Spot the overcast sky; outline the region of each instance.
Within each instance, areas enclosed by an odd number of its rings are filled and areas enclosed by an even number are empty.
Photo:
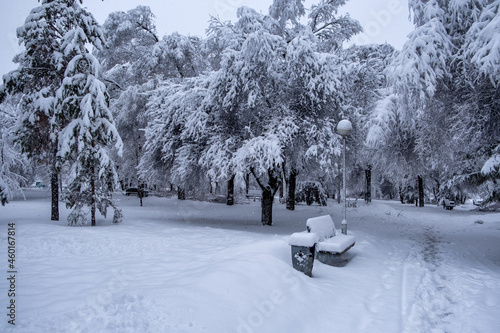
[[[241,6],[249,6],[265,14],[273,0],[129,0],[84,0],[83,5],[92,13],[99,23],[103,24],[109,13],[115,11],[127,11],[140,5],[149,6],[156,17],[157,32],[162,36],[177,31],[182,34],[197,35],[203,36],[205,32],[210,15],[217,16],[224,20],[236,21],[236,10]],[[342,8],[362,24],[365,32],[355,37],[353,41],[358,44],[387,42],[400,49],[412,27],[408,19],[407,0],[351,0]],[[16,28],[22,25],[32,8],[39,6],[38,0],[0,0],[1,7],[0,14],[0,76],[18,67],[11,61],[15,54],[19,53],[21,49],[18,45],[16,34]],[[306,0],[306,8],[320,0]]]

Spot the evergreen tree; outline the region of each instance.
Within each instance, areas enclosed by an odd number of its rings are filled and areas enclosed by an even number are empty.
[[[51,181],[52,201],[51,220],[59,220],[58,199],[59,201],[58,184],[59,168],[57,161],[59,132],[65,125],[68,118],[55,115],[57,106],[56,91],[61,87],[68,64],[76,54],[86,52],[85,45],[76,45],[69,38],[81,39],[100,49],[104,39],[96,21],[90,13],[80,7],[82,0],[41,0],[41,5],[33,9],[22,27],[18,28],[17,32],[20,43],[24,45],[25,50],[14,58],[19,65],[17,69],[4,76],[4,86],[0,89],[2,97],[7,93],[23,95],[20,105],[21,111],[19,125],[16,131],[17,140],[20,144],[23,151],[31,158],[51,165]]]
[[[96,208],[105,216],[108,206],[112,206],[115,212],[113,220],[117,223],[121,218],[121,212],[110,198],[117,179],[114,163],[110,156],[109,151],[114,143],[121,155],[122,142],[114,124],[113,116],[109,110],[109,98],[104,83],[99,80],[99,61],[86,49],[89,43],[98,49],[102,48],[104,38],[101,29],[91,14],[80,8],[77,4],[73,2],[73,7],[67,13],[71,26],[61,39],[60,50],[62,57],[68,61],[64,73],[64,78],[56,94],[55,112],[53,126],[58,127],[58,156],[61,162],[70,162],[71,168],[67,198],[67,207],[74,209],[68,218],[69,225],[85,224],[83,206],[90,206],[91,218],[91,225],[96,225]]]
[[[109,98],[106,91],[106,86],[97,78],[99,65],[96,59],[89,53],[83,52],[74,57],[68,65],[63,83],[58,93],[59,108],[56,117],[61,118],[69,124],[62,129],[59,137],[60,147],[59,155],[63,161],[69,161],[71,165],[67,206],[73,210],[67,219],[70,225],[85,224],[83,206],[90,206],[91,214],[91,226],[96,225],[96,208],[105,217],[109,206],[114,208],[114,222],[118,222],[121,218],[121,212],[111,199],[112,192],[118,180],[114,163],[110,155],[110,149],[114,143],[121,155],[122,142],[114,124],[113,117],[108,108]],[[77,28],[73,36],[69,36],[76,45],[85,46],[86,39],[80,39]]]
[[[74,1],[65,1],[43,0],[40,6],[34,8],[26,19],[24,25],[16,30],[20,45],[24,45],[25,50],[15,57],[14,61],[19,64],[18,68],[3,77],[4,83],[2,90],[8,93],[22,95],[20,120],[19,126],[16,130],[17,138],[23,151],[31,158],[51,165],[51,189],[52,193],[51,212],[51,220],[59,220],[58,170],[55,157],[57,150],[56,133],[51,125],[54,112],[54,95],[61,83],[64,70],[64,58],[61,52],[60,45],[64,34],[71,25],[68,11],[72,8]]]

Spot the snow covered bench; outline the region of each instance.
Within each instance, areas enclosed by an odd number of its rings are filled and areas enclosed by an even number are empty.
[[[355,245],[355,237],[351,235],[346,235],[336,232],[334,223],[329,215],[322,216],[308,219],[306,223],[307,228],[306,232],[295,233],[290,236],[289,243],[291,245],[292,261],[294,268],[304,273],[310,277],[312,273],[313,262],[315,258],[321,262],[330,265],[334,265],[338,263],[341,255],[346,252]]]

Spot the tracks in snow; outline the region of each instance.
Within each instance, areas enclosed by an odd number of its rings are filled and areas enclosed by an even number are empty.
[[[402,308],[406,310],[402,312],[402,332],[446,332],[451,331],[457,315],[457,286],[454,280],[452,267],[445,264],[442,249],[444,244],[443,237],[432,227],[424,227],[422,233],[414,233],[415,246],[405,261],[402,277]],[[409,285],[408,281],[413,279],[414,286]]]
[[[451,276],[454,270],[444,262],[443,247],[446,243],[441,235],[434,228],[415,224],[408,224],[400,229],[401,238],[393,240],[392,248],[382,265],[386,268],[380,276],[374,277],[377,281],[373,290],[366,301],[365,308],[375,319],[370,323],[362,323],[358,326],[360,331],[378,330],[382,327],[388,332],[453,332],[454,319],[457,315],[457,305],[459,296],[456,289],[460,289],[460,281]],[[389,300],[391,304],[386,304]]]

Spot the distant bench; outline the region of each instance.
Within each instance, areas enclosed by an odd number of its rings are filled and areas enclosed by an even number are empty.
[[[346,235],[336,232],[334,222],[329,215],[322,216],[308,219],[306,223],[307,231],[291,234],[289,241],[289,245],[291,245],[292,259],[293,267],[311,277],[314,259],[318,259],[321,262],[330,265],[336,265],[339,261],[340,257],[355,245],[355,237],[351,235]]]
[[[261,193],[260,191],[256,191],[250,190],[249,193],[245,194],[246,198],[250,200],[257,201],[257,200],[261,201],[262,197]]]

